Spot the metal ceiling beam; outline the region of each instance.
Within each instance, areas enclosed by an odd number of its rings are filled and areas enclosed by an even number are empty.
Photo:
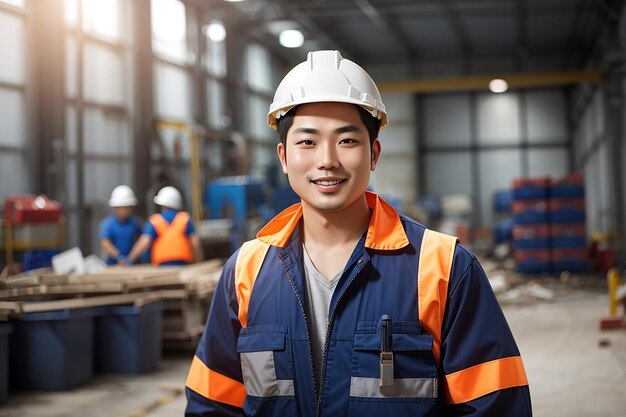
[[[517,70],[522,71],[528,54],[527,47],[526,24],[528,13],[524,0],[516,0],[516,7],[517,11],[516,27],[517,43],[515,53]]]
[[[403,48],[409,61],[413,60],[418,54],[413,45],[408,39],[409,35],[403,32],[392,20],[387,13],[380,12],[377,7],[368,0],[354,0],[360,10],[380,29],[387,32],[392,35]]]
[[[511,74],[506,75],[500,74],[450,78],[421,79],[378,83],[381,92],[401,92],[424,93],[444,92],[478,90],[488,90],[489,81],[495,78],[501,78],[507,81],[510,88],[553,87],[585,83],[599,84],[603,79],[603,72],[592,70],[588,71],[554,72]]]
[[[398,2],[385,1],[376,4],[378,11],[397,14],[408,17],[422,17],[427,18],[441,16],[441,0],[427,2],[421,1],[420,2],[403,0]],[[493,1],[487,0],[471,1],[465,0],[461,2],[456,2],[455,6],[461,15],[467,16],[496,17],[515,13],[516,9],[515,2],[498,0]],[[350,3],[326,2],[322,4],[314,2],[310,2],[305,5],[294,6],[311,17],[331,16],[338,17],[356,17],[361,12]],[[558,0],[532,1],[528,0],[524,2],[535,16],[571,13],[572,9],[571,0]],[[289,4],[284,7],[291,8],[293,4]]]
[[[338,41],[339,36],[336,31],[334,26],[330,23],[331,19],[329,16],[321,21],[311,18],[305,13],[300,12],[296,8],[296,11],[289,13],[291,19],[301,24],[306,31],[312,34],[333,49],[340,49],[344,55],[353,57],[358,55],[353,47],[348,45],[343,41]]]
[[[449,0],[444,0],[442,3],[442,7],[445,13],[448,23],[457,39],[457,41],[461,47],[461,52],[466,65],[469,65],[469,58],[472,52],[472,48],[468,40],[469,36],[462,24],[460,14],[456,8],[456,6],[451,4]]]

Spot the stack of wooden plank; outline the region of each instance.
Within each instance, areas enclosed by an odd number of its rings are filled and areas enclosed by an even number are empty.
[[[195,345],[205,323],[213,293],[223,267],[223,261],[217,259],[186,266],[161,268],[149,265],[143,265],[123,267],[113,267],[88,275],[54,275],[48,270],[41,270],[0,280],[0,320],[5,320],[26,313],[114,305],[141,305],[158,300],[164,300],[166,304],[164,315],[163,338],[165,347],[190,347]]]

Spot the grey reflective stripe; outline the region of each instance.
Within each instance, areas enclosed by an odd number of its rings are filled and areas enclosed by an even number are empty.
[[[240,353],[241,364],[244,383],[247,395],[261,397],[286,396],[294,396],[294,386],[292,380],[278,380],[276,376],[274,357],[273,351],[260,351],[258,352],[250,352]]]
[[[350,394],[351,397],[358,397],[381,398],[391,397],[412,398],[437,398],[437,392],[438,380],[435,378],[410,378],[394,379],[394,386],[384,388],[385,392],[381,392],[381,388],[379,385],[379,378],[351,377]]]

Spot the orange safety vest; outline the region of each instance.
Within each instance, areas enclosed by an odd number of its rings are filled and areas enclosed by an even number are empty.
[[[184,261],[190,263],[193,261],[193,255],[189,238],[184,234],[189,220],[189,213],[181,211],[176,214],[171,224],[166,221],[161,214],[152,214],[149,219],[156,231],[157,237],[153,243],[151,259],[152,264],[157,265],[171,261]]]

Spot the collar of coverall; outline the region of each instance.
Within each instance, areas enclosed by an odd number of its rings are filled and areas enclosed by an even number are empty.
[[[409,242],[398,214],[392,207],[375,193],[367,191],[365,193],[368,206],[373,210],[364,247],[377,250],[397,250],[407,246]],[[281,247],[285,246],[302,216],[302,205],[298,203],[284,210],[259,231],[256,238],[271,245]]]

